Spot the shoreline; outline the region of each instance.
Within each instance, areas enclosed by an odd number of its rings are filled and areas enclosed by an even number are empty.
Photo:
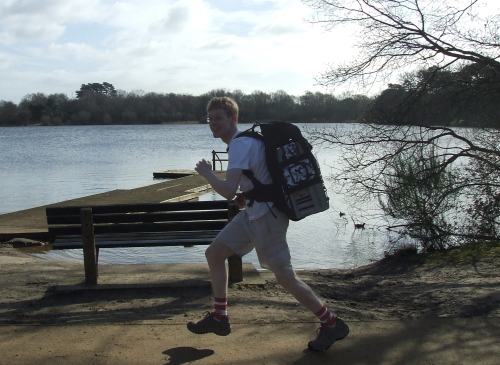
[[[500,267],[500,245],[466,252],[459,256],[459,251],[438,255],[417,255],[388,257],[367,265],[352,269],[334,269],[296,270],[298,277],[310,286],[325,303],[333,308],[338,315],[348,320],[380,320],[483,317],[500,317],[500,278],[498,274]],[[7,298],[18,298],[27,294],[27,285],[30,295],[39,295],[34,304],[24,300],[17,302],[15,313],[22,312],[32,313],[37,319],[46,318],[47,312],[46,306],[51,304],[51,295],[47,296],[72,267],[79,266],[83,273],[83,264],[72,260],[49,260],[30,255],[13,248],[0,246],[0,272],[1,288]],[[309,318],[309,313],[295,303],[295,299],[278,285],[272,273],[265,270],[258,272],[266,285],[254,287],[239,283],[230,286],[230,296],[235,303],[250,303],[250,310],[258,311],[264,298],[266,303],[265,315],[273,318],[281,313],[284,305],[302,319]],[[116,294],[99,291],[99,304],[105,308],[111,306],[116,309],[133,305],[147,311],[149,301],[156,303],[161,300],[156,293],[163,292],[163,288],[137,289],[130,288],[131,292],[148,292],[142,303],[132,298],[122,303],[107,302]],[[195,287],[183,287],[177,300],[180,306],[200,289]],[[72,306],[70,297],[59,297],[55,299],[61,307]],[[131,321],[140,320],[140,313],[129,313]],[[200,306],[191,308],[196,312],[204,307],[203,300]],[[210,302],[210,286],[208,288],[206,301]],[[57,317],[49,316],[51,321],[60,321]],[[71,308],[66,310],[78,310],[76,306]]]

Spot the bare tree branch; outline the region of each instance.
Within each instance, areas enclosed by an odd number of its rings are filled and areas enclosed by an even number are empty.
[[[303,2],[316,10],[316,17],[308,21],[314,24],[320,24],[330,31],[339,26],[355,24],[359,29],[358,55],[352,62],[345,64],[333,64],[317,78],[319,84],[333,88],[347,82],[354,82],[362,86],[369,86],[378,81],[387,79],[397,70],[410,67],[417,68],[445,65],[449,65],[456,61],[485,64],[500,71],[500,47],[499,14],[479,14],[482,4],[477,0],[304,0]]]

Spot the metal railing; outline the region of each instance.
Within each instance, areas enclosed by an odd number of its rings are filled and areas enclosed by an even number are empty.
[[[227,156],[227,152],[225,151],[217,151],[213,150],[212,153],[212,168],[215,172],[216,168],[216,162],[219,162],[221,172],[223,169],[223,167],[222,162],[226,162],[229,160],[226,158],[224,159],[220,158],[218,154],[226,154]]]

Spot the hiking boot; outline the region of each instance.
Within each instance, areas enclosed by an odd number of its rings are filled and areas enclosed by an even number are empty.
[[[315,351],[324,351],[331,347],[331,346],[335,341],[340,340],[346,337],[349,332],[349,328],[340,318],[336,318],[335,327],[329,327],[321,326],[318,330],[318,335],[316,339],[309,342],[308,344],[308,348]]]
[[[207,312],[204,319],[203,319],[198,322],[189,322],[187,325],[188,330],[194,333],[199,334],[214,333],[220,336],[228,336],[231,332],[231,328],[228,317],[226,317],[220,321],[214,318],[213,312]]]

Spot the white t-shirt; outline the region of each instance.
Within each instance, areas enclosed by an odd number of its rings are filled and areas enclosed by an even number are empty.
[[[228,170],[236,168],[244,170],[252,170],[256,179],[265,184],[271,183],[272,179],[266,164],[265,155],[264,143],[256,138],[246,137],[234,138],[241,132],[237,131],[233,137],[229,144],[228,159]],[[267,203],[254,201],[252,207],[246,207],[247,212],[250,220],[254,220],[264,215],[274,203],[271,202]],[[242,192],[250,191],[253,187],[252,181],[243,174],[239,184]]]

